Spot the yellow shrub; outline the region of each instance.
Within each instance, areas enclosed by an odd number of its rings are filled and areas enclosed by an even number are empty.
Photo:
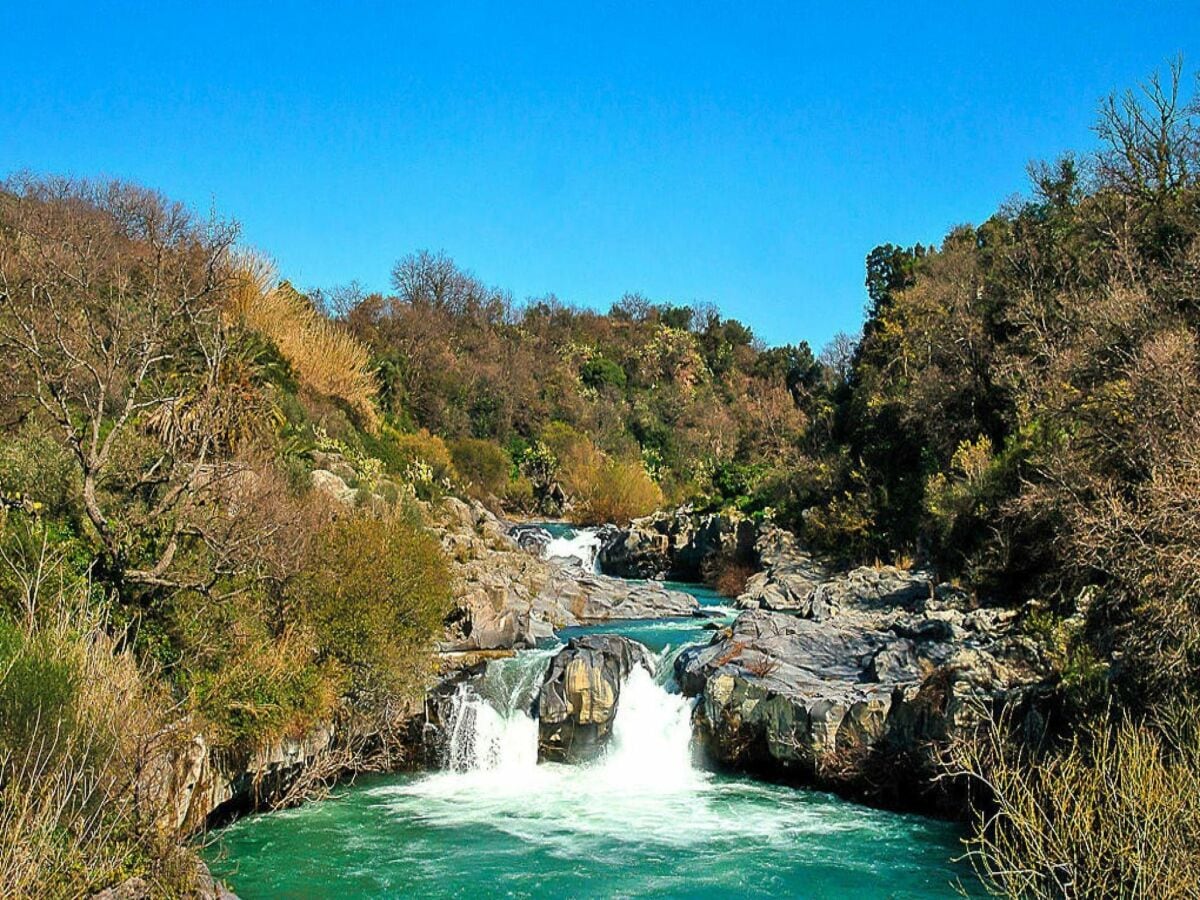
[[[576,483],[576,502],[570,513],[571,519],[583,525],[608,522],[624,525],[634,518],[651,513],[663,504],[663,492],[649,476],[640,461],[605,460],[597,465],[579,471]]]
[[[271,271],[259,260],[247,259],[237,285],[231,295],[231,313],[241,319],[248,327],[269,337],[288,361],[302,385],[315,393],[341,400],[372,429],[378,420],[374,404],[378,385],[370,369],[368,349],[346,331],[316,310],[307,299],[286,282],[271,288]]]

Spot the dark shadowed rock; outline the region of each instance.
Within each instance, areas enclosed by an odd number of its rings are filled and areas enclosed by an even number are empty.
[[[628,528],[603,541],[600,557],[601,568],[605,573],[630,578],[701,580],[709,561],[719,556],[734,559],[749,560],[752,556],[757,529],[754,522],[743,516],[719,513],[697,514],[688,506],[672,511],[661,511],[633,521]]]
[[[589,635],[573,639],[554,657],[546,674],[538,698],[539,738],[539,758],[557,761],[582,762],[593,758],[600,753],[610,737],[617,710],[622,683],[635,666],[640,665],[650,671],[651,665],[643,646],[626,638],[613,635]]]

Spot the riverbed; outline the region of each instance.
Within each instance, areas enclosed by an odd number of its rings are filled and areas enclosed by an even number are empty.
[[[458,695],[443,771],[369,778],[338,790],[330,799],[287,811],[247,817],[220,832],[204,856],[243,898],[514,897],[673,897],[950,898],[973,885],[970,867],[961,862],[961,830],[952,823],[865,808],[825,794],[705,771],[692,761],[689,701],[674,686],[670,663],[682,647],[709,638],[705,622],[727,620],[733,613],[716,594],[700,586],[671,585],[693,593],[712,618],[619,622],[562,631],[562,641],[577,633],[619,633],[643,643],[656,659],[655,675],[636,669],[623,686],[611,745],[601,759],[582,767],[537,762],[537,721],[529,714],[542,675],[561,641],[490,663],[483,683]]]

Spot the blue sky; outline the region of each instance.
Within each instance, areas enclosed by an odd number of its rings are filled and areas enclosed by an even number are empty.
[[[1200,68],[1200,10],[1195,2],[1002,4],[706,3],[274,3],[20,3],[0,0],[5,49],[0,89],[0,174],[19,170],[131,178],[241,222],[245,240],[273,254],[283,274],[304,287],[358,282],[382,290],[395,259],[417,248],[443,249],[486,281],[525,297],[553,293],[566,302],[605,308],[627,290],[674,302],[712,301],[774,344],[806,339],[818,347],[838,330],[857,330],[864,305],[863,258],[875,243],[935,242],[954,223],[980,220],[1024,186],[1026,162],[1092,146],[1095,105],[1108,91],[1132,85],[1179,52]]]

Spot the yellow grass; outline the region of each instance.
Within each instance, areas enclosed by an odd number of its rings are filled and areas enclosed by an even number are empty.
[[[273,286],[275,272],[261,257],[245,256],[241,262],[241,271],[231,297],[230,312],[244,321],[247,326],[269,337],[288,361],[301,384],[317,394],[342,400],[372,429],[377,423],[375,400],[377,385],[369,366],[369,350],[349,333],[316,310],[306,298],[285,282]]]

